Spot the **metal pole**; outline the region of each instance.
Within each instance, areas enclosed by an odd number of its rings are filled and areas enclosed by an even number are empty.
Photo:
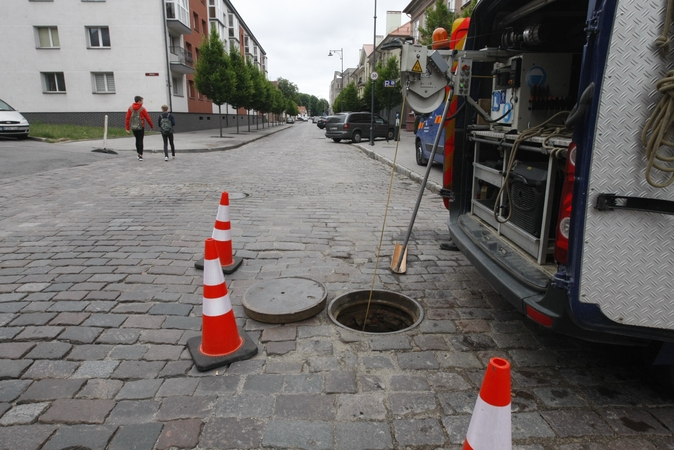
[[[439,126],[435,138],[430,156],[427,165],[425,174],[417,199],[415,206],[405,238],[400,255],[400,257],[396,265],[395,272],[399,272],[401,264],[406,252],[407,247],[414,223],[427,182],[437,149],[440,138],[448,112],[449,106],[451,102],[452,95],[450,95],[445,97],[445,104]]]
[[[341,88],[340,93],[343,93],[344,87],[344,81],[343,60],[343,48],[340,49],[341,70]],[[343,94],[340,98],[340,108],[343,112],[343,99],[344,101]]]
[[[170,69],[170,62],[168,42],[167,17],[166,19],[166,7],[165,0],[161,0],[162,4],[163,16],[163,22],[164,36],[166,51],[167,82],[167,91],[169,109],[172,113],[172,96],[171,85],[172,79]]]
[[[371,118],[370,137],[370,141],[369,145],[374,146],[374,121],[375,91],[375,82],[373,78],[371,81],[371,88],[372,92],[371,99]],[[376,71],[376,18],[377,0],[375,0],[374,5],[374,28],[373,47],[373,51],[372,72]]]

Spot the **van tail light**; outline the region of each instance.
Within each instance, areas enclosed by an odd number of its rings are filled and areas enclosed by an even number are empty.
[[[343,125],[343,129],[346,130],[349,128],[349,123],[344,123]]]
[[[529,305],[526,305],[526,315],[533,320],[543,326],[547,327],[551,327],[553,323],[553,318],[535,309]]]
[[[555,260],[559,263],[565,265],[567,261],[569,234],[572,206],[576,156],[577,149],[576,144],[572,142],[568,147],[565,175],[560,204],[560,209],[558,218],[556,238],[553,255]]]

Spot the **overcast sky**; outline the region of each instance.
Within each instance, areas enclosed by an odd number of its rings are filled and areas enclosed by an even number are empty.
[[[357,67],[360,50],[364,44],[372,44],[374,36],[374,0],[231,0],[234,6],[268,57],[268,78],[272,81],[282,77],[297,85],[299,92],[329,100],[329,86],[335,71],[342,71],[339,54],[328,57],[329,50],[343,49],[343,62],[344,70]],[[377,0],[377,35],[385,35],[387,11],[402,11],[412,0]],[[401,25],[409,21],[409,16],[402,14]]]

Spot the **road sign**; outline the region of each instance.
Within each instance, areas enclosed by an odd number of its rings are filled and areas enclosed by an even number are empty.
[[[370,76],[371,80],[376,81],[378,78],[378,73],[376,72],[372,72]]]
[[[384,83],[384,87],[395,87],[396,83],[396,81],[394,80],[385,80]]]

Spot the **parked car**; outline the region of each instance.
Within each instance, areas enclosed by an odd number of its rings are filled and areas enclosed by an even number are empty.
[[[19,139],[27,139],[29,132],[29,122],[17,111],[7,103],[0,99],[0,136],[5,136],[16,137]]]
[[[334,116],[326,123],[326,138],[332,138],[334,142],[339,142],[343,139],[350,140],[355,143],[359,142],[364,138],[369,139],[372,117],[371,113],[365,112],[353,112],[342,115]],[[381,117],[375,114],[374,117],[374,138],[385,138],[392,141],[394,137],[394,127]]]
[[[330,116],[323,116],[319,118],[318,118],[316,123],[318,128],[323,129],[325,128],[325,124]]]
[[[295,122],[293,117],[292,116],[288,116],[286,120],[286,123],[289,124],[294,124],[294,122]]]

